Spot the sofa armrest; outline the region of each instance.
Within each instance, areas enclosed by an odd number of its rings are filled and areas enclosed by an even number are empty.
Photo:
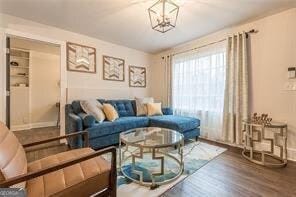
[[[68,120],[66,123],[67,130],[66,128],[67,133],[77,132],[78,131],[82,131],[83,129],[83,123],[81,118],[77,115],[73,113],[70,113],[66,116],[68,116]]]
[[[83,131],[83,123],[81,118],[77,115],[73,113],[66,113],[66,134],[77,133],[75,132]],[[83,147],[83,140],[81,136],[77,136],[77,138],[67,139],[68,143],[69,144],[71,148],[76,148]]]
[[[66,104],[65,109],[65,114],[66,126],[65,131],[66,129],[66,134],[69,134],[75,132],[84,130],[83,129],[83,123],[81,118],[74,113],[73,108],[71,104]]]
[[[85,113],[79,113],[78,116],[82,119],[84,128],[88,128],[93,126],[94,124],[95,126],[96,121],[95,117],[91,115],[89,115]]]
[[[163,110],[162,111],[163,115],[173,115],[173,109],[169,107],[165,107],[161,109]]]

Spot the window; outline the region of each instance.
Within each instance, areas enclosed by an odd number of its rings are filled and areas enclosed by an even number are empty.
[[[177,114],[198,117],[201,121],[202,125],[201,126],[202,135],[211,138],[220,138],[217,134],[217,130],[221,131],[223,107],[224,103],[225,78],[226,52],[225,42],[222,46],[207,48],[202,51],[197,51],[178,55],[173,57],[172,74],[172,101],[174,112]]]

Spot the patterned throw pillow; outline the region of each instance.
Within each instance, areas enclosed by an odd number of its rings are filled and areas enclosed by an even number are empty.
[[[146,104],[149,103],[154,103],[154,98],[150,97],[142,98],[136,98],[138,97],[135,98],[136,104],[136,111],[137,109],[136,115],[139,116],[144,116],[142,115],[146,116],[147,114],[147,108]]]
[[[147,112],[148,116],[150,116],[163,115],[162,110],[161,103],[148,103],[146,104],[147,108]]]
[[[84,112],[95,117],[95,119],[99,122],[103,122],[105,119],[106,118],[104,113],[103,110],[103,105],[101,103],[94,99],[89,100],[81,101],[80,102],[81,107],[84,111]]]
[[[108,121],[112,121],[112,122],[119,118],[118,112],[116,110],[111,104],[103,104],[103,110],[105,114]]]

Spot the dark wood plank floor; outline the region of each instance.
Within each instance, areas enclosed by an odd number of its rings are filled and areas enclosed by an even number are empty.
[[[190,176],[162,195],[162,197],[197,197],[202,196],[217,197],[215,196],[224,197],[254,197],[260,196],[269,197],[281,197],[296,196],[296,162],[289,162],[285,168],[275,169],[263,167],[252,163],[248,161],[241,156],[240,149],[203,140],[205,142],[219,146],[226,147],[228,150],[204,166],[192,175]],[[14,132],[22,143],[26,143],[59,135],[58,129],[54,128],[44,128],[25,131]],[[36,159],[67,150],[67,146],[57,143],[45,147],[41,147],[41,151],[29,151],[27,155],[30,162]]]
[[[187,178],[165,193],[162,197],[189,197],[210,196],[217,197],[215,196],[224,197],[235,196],[242,197],[255,197],[259,196],[270,197],[281,197],[296,196],[296,162],[289,162],[285,168],[276,169],[263,167],[250,162],[243,158],[240,153],[241,149],[220,145],[221,146],[228,148],[228,150],[207,164],[192,175]],[[215,143],[213,144],[217,145],[219,144]]]

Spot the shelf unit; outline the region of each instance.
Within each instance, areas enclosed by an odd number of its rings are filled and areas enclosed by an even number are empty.
[[[11,48],[10,53],[10,93],[11,91],[10,98],[10,104],[11,102],[10,108],[11,124],[14,129],[20,128],[25,129],[24,125],[30,124],[30,90],[31,86],[30,82],[31,78],[31,58],[30,60],[31,55],[29,50],[22,49],[16,48]]]
[[[22,49],[12,48],[11,47],[10,64],[10,79],[11,87],[17,87],[21,84],[25,85],[25,87],[29,87],[30,86],[29,79],[30,71],[29,73],[30,67],[30,51]]]

